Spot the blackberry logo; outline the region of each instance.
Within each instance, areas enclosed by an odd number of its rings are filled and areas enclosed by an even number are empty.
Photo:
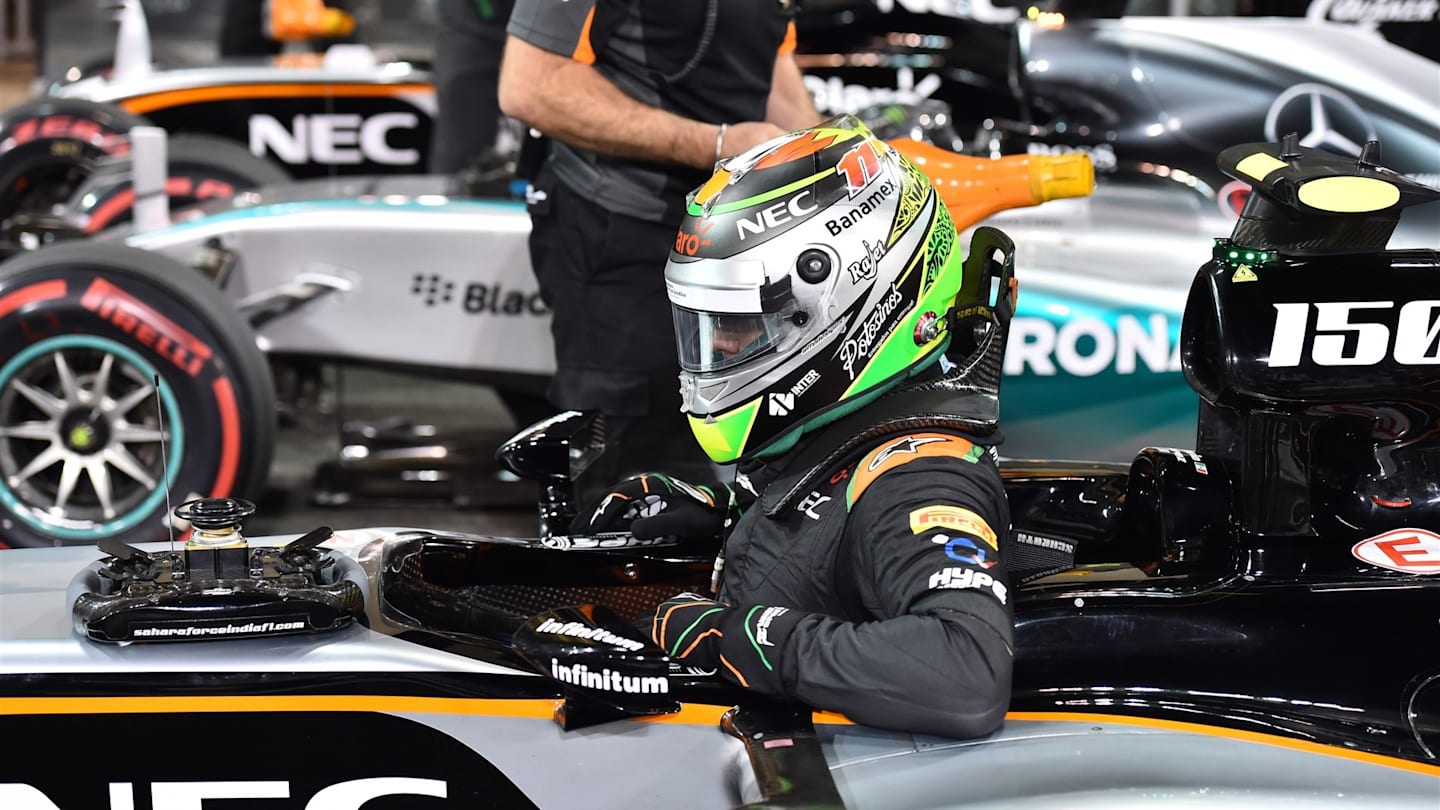
[[[425,305],[430,308],[438,303],[451,303],[456,284],[452,282],[443,280],[438,274],[415,274],[412,278],[411,295],[423,297]]]

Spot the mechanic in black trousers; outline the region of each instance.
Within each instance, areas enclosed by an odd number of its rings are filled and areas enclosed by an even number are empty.
[[[794,29],[788,4],[771,0],[515,0],[500,80],[501,110],[547,135],[550,149],[530,192],[531,256],[543,298],[552,309],[557,369],[547,395],[561,409],[598,410],[604,414],[608,449],[576,486],[583,503],[625,473],[664,469],[695,478],[714,478],[713,466],[695,446],[680,410],[671,317],[662,272],[684,211],[686,193],[708,177],[715,161],[788,130],[815,124],[819,118],[793,57]]]
[[[501,114],[498,99],[499,70],[505,43],[505,27],[515,0],[437,0],[434,71],[438,112],[432,137],[428,171],[439,174],[454,174],[476,163],[496,146]]]
[[[1000,332],[984,301],[989,284],[979,278],[962,288],[964,269],[953,223],[924,174],[853,119],[845,116],[730,159],[692,196],[665,273],[675,318],[683,402],[698,442],[715,462],[738,462],[734,487],[694,485],[660,472],[627,478],[575,521],[578,532],[630,530],[638,537],[724,538],[715,598],[686,593],[664,602],[647,625],[653,639],[672,657],[756,692],[839,712],[866,725],[962,738],[984,735],[999,727],[1008,705],[1013,653],[1013,596],[1010,579],[1051,561],[1028,561],[1017,571],[1011,549],[1009,507],[997,466],[999,370],[1004,341],[973,341],[975,317]]]

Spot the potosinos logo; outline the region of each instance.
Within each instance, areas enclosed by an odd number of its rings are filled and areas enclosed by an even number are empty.
[[[847,340],[840,348],[840,359],[851,380],[855,379],[857,362],[869,358],[878,341],[885,332],[890,318],[904,298],[898,288],[892,282],[889,294],[870,315],[857,335]]]

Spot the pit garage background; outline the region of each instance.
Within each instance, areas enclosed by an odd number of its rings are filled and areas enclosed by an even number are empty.
[[[824,10],[864,4],[957,16],[994,17],[997,23],[1029,6],[1061,7],[1099,16],[1308,16],[1339,22],[1378,25],[1386,38],[1435,59],[1440,59],[1440,4],[1429,0],[1048,0],[1040,3],[1000,0],[802,0],[801,10]],[[7,0],[1,6],[13,32],[16,24],[31,23],[37,67],[41,75],[54,76],[75,65],[85,65],[109,53],[114,30],[101,0]],[[227,0],[142,0],[156,45],[156,59],[173,64],[206,64],[216,59]],[[399,58],[425,61],[429,59],[435,16],[435,0],[329,0],[329,4],[349,9],[356,18],[358,39]],[[265,0],[238,0],[259,5]]]
[[[473,385],[407,377],[370,369],[331,370],[307,408],[285,415],[269,486],[247,530],[252,534],[307,531],[317,525],[416,525],[497,534],[527,534],[534,531],[534,504],[521,494],[510,509],[435,509],[432,503],[375,503],[317,506],[312,501],[316,463],[339,456],[344,442],[336,426],[346,421],[379,423],[402,413],[411,422],[487,432],[498,439],[518,427],[494,395]],[[27,3],[3,2],[4,61],[0,63],[0,108],[16,105],[44,78],[62,76],[67,70],[108,61],[115,28],[102,0],[45,0]],[[1362,22],[1403,12],[1414,19],[1390,19],[1380,23],[1381,31],[1395,42],[1440,59],[1440,15],[1434,2],[1397,3],[1392,0],[1127,0],[1052,0],[1044,5],[1100,15],[1315,16],[1341,22]],[[213,63],[217,59],[228,0],[143,0],[158,63],[176,66]],[[356,15],[356,38],[388,56],[425,63],[430,57],[435,8],[432,0],[333,0]],[[1024,12],[1000,2],[949,0],[805,0],[801,8],[814,12],[873,4],[881,9],[958,16],[973,12],[1000,24]],[[343,389],[343,412],[331,395]]]

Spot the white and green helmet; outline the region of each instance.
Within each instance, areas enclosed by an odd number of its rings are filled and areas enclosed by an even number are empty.
[[[949,341],[944,325],[961,283],[962,261],[953,223],[927,176],[851,116],[839,116],[816,127],[782,136],[720,163],[711,179],[688,196],[688,209],[666,267],[666,285],[673,308],[680,361],[682,405],[699,442],[713,460],[720,463],[787,450],[805,430],[851,412],[937,359]]]

